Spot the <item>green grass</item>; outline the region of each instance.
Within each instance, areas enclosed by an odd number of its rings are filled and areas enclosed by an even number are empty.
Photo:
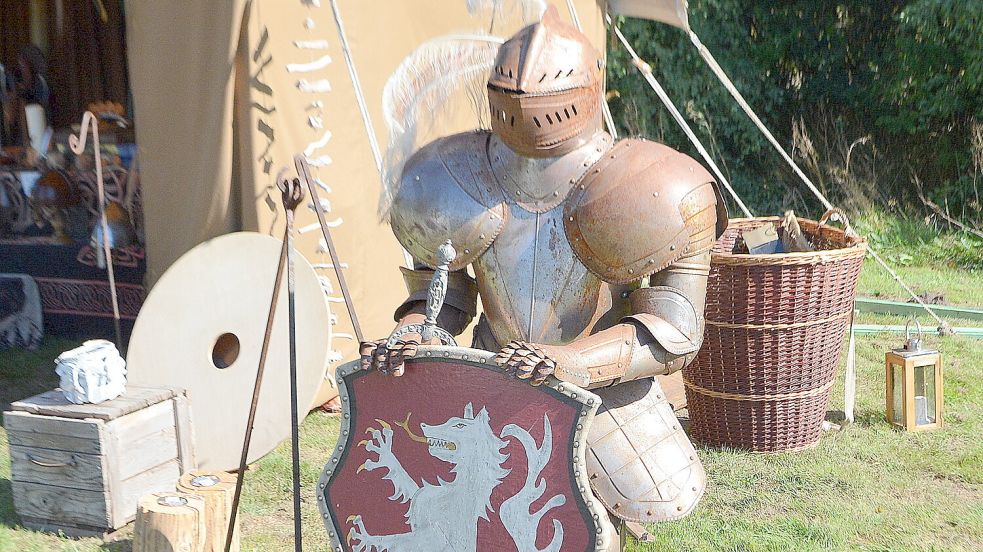
[[[841,432],[826,434],[816,448],[794,454],[756,455],[726,450],[699,449],[710,479],[708,490],[696,512],[681,521],[651,526],[653,542],[629,544],[632,551],[679,550],[769,551],[852,550],[873,551],[940,550],[983,551],[983,363],[983,341],[960,337],[928,337],[929,344],[943,350],[946,370],[945,389],[946,427],[940,431],[913,435],[892,430],[884,420],[883,352],[900,344],[898,335],[857,336],[858,385],[857,423]],[[243,549],[249,551],[289,550],[292,535],[289,446],[284,444],[247,471],[242,508]],[[877,237],[889,257],[903,250],[905,232],[917,237],[911,260],[899,269],[917,291],[942,292],[952,304],[983,305],[983,273],[944,264],[923,236],[904,224],[896,224]],[[122,552],[131,549],[126,530],[110,545],[94,539],[72,540],[37,533],[20,527],[10,497],[10,469],[5,432],[0,428],[0,551]],[[319,472],[338,438],[338,420],[315,411],[301,425],[305,548],[324,551],[328,538],[317,511],[314,490]],[[39,353],[0,352],[0,404],[27,396],[54,386],[52,358],[75,343],[49,339]],[[869,259],[861,276],[860,291],[866,296],[903,297],[892,282]],[[862,315],[858,323],[903,324],[899,318],[880,315]],[[842,383],[837,384],[830,410],[842,409]],[[954,320],[952,325],[972,325]]]

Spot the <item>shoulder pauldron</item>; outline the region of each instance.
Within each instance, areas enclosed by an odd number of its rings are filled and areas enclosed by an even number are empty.
[[[493,180],[487,158],[487,142],[490,135],[486,132],[469,132],[438,139],[418,151],[406,164],[390,215],[390,223],[399,242],[415,258],[433,268],[437,263],[436,251],[445,240],[450,239],[459,254],[450,266],[450,270],[457,270],[470,264],[488,248],[505,225],[508,209],[499,188],[490,184]]]
[[[593,272],[606,281],[617,284],[628,283],[661,270],[681,257],[692,255],[712,246],[716,238],[717,200],[714,179],[695,160],[664,145],[643,140],[625,139],[617,144],[589,170],[566,202],[564,217],[565,232],[575,254]]]

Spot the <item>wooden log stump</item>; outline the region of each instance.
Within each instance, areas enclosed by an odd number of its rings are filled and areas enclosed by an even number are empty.
[[[200,496],[184,493],[167,492],[146,494],[139,499],[133,538],[133,552],[204,552],[206,531],[205,512],[205,500]]]
[[[193,471],[183,475],[177,485],[178,491],[200,495],[205,500],[206,508],[205,516],[206,526],[205,552],[224,552],[228,526],[237,479],[235,475],[218,471]],[[237,515],[230,552],[240,552],[239,517]]]

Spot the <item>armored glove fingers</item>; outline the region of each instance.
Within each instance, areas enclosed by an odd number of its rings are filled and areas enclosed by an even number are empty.
[[[519,341],[510,341],[498,354],[495,358],[496,362],[503,366],[507,375],[521,379],[528,379],[532,385],[537,386],[543,383],[548,376],[554,373],[557,363],[551,358],[539,347],[533,344]]]
[[[393,348],[386,348],[386,339],[362,343],[360,347],[361,362],[363,369],[375,369],[384,375],[401,376],[404,372],[405,360],[415,356],[420,338],[407,336],[409,338],[399,341]]]

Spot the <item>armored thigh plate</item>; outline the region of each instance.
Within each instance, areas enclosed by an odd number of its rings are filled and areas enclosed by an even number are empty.
[[[627,521],[642,522],[668,521],[686,516],[694,509],[706,488],[706,474],[694,448],[683,431],[659,384],[654,379],[645,378],[593,391],[602,398],[602,405],[595,418],[587,439],[589,450],[587,462],[592,487],[598,499],[616,516]]]

